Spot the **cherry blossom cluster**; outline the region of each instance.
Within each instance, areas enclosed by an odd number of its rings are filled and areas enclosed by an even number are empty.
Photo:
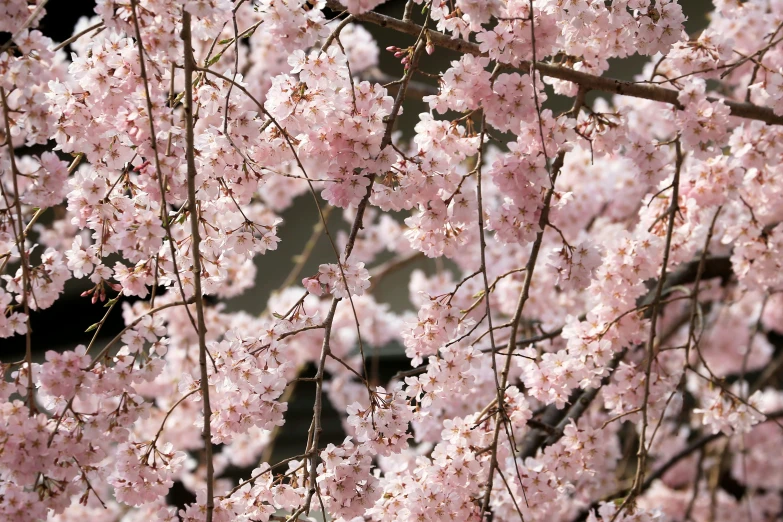
[[[408,324],[402,335],[406,349],[406,354],[411,360],[412,365],[417,366],[421,364],[424,357],[437,353],[438,349],[444,345],[453,338],[460,327],[460,320],[458,310],[449,303],[444,303],[442,299],[434,298],[419,309],[417,320]]]
[[[278,351],[271,346],[263,346],[259,339],[239,339],[235,332],[227,332],[224,340],[209,347],[210,354],[215,362],[215,372],[212,376],[216,393],[212,398],[212,440],[216,443],[230,442],[235,434],[242,434],[247,432],[249,428],[256,427],[266,430],[282,424],[286,405],[276,402],[286,387],[285,368],[286,362]]]
[[[370,275],[363,262],[359,262],[355,264],[320,264],[318,276],[303,279],[302,284],[312,295],[321,296],[325,291],[341,298],[345,298],[351,295],[363,295],[365,290],[370,286]]]
[[[702,415],[704,425],[709,427],[713,433],[723,432],[729,434],[734,432],[743,433],[750,432],[753,425],[765,420],[764,414],[760,413],[756,405],[759,397],[759,391],[749,397],[746,401],[742,401],[735,396],[726,397],[720,390],[713,390],[704,398],[704,409],[695,409],[694,412]]]
[[[348,437],[341,445],[337,446],[330,444],[321,452],[322,463],[318,479],[318,487],[322,488],[329,511],[339,519],[350,520],[362,515],[365,511],[373,505],[380,495],[377,478],[371,474],[373,449],[361,443],[355,444]]]
[[[184,452],[173,452],[171,442],[158,448],[152,443],[139,443],[129,442],[118,446],[117,453],[117,461],[115,473],[107,479],[114,489],[116,498],[121,502],[132,506],[141,505],[164,496],[173,484],[172,476],[186,458]]]
[[[45,35],[46,1],[0,0],[0,153],[0,339],[25,351],[0,363],[0,516],[1,520],[220,522],[318,519],[379,522],[517,520],[567,522],[777,520],[783,516],[783,392],[779,379],[783,365],[783,0],[716,0],[703,30],[694,34],[678,0],[408,0],[401,20],[374,11],[380,0],[99,0],[64,43]],[[96,311],[76,346],[40,346],[41,318],[73,298],[86,300]],[[298,205],[317,205],[316,231],[281,286],[260,263],[288,265],[277,244],[301,234],[282,219]],[[300,454],[276,463],[268,457],[286,429],[302,429],[307,442]],[[381,70],[373,26],[410,35],[386,49],[398,62]],[[638,54],[647,61],[631,82],[611,79],[609,65]],[[312,418],[296,419],[288,402],[305,394],[313,401]],[[330,410],[335,410],[347,437],[327,441]],[[245,294],[264,312],[239,311],[233,298]],[[175,505],[175,482],[196,499]],[[384,278],[396,277],[394,303],[384,291]],[[260,278],[279,289],[266,296],[255,287]],[[326,255],[314,247],[323,233],[329,241]],[[125,326],[110,332],[116,314]]]
[[[346,411],[348,415],[347,423],[354,428],[354,432],[357,442],[376,454],[384,456],[399,452],[407,448],[407,441],[410,435],[407,431],[408,424],[412,419],[412,413],[408,402],[406,393],[402,390],[402,383],[398,382],[390,393],[381,388],[371,391],[369,399],[369,404],[358,402],[349,405]]]

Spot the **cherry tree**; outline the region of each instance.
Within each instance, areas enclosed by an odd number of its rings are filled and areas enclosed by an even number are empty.
[[[783,0],[715,0],[707,29],[690,36],[677,0],[408,0],[401,19],[373,12],[379,0],[97,0],[94,18],[80,20],[68,41],[56,43],[37,30],[47,0],[0,0],[0,31],[11,35],[0,49],[0,276],[0,337],[24,336],[25,359],[0,362],[0,519],[7,521],[473,521],[773,521],[783,516],[783,342],[783,170]],[[255,291],[258,256],[275,256],[281,213],[299,197],[312,199],[332,251],[315,274],[303,272],[309,247],[258,316],[226,310],[221,301]],[[57,352],[37,343],[29,318],[58,301],[70,280],[89,281],[82,297],[106,313],[98,323],[72,326],[91,331],[91,342]],[[285,422],[292,388],[305,380],[315,384],[312,419],[295,420],[309,431],[300,455],[275,463],[262,458]],[[410,309],[400,314],[375,297],[378,280],[420,258],[448,260],[434,276],[415,269],[409,280]],[[395,341],[403,345],[411,368],[382,383],[368,371],[374,353]],[[648,61],[632,83],[608,77],[609,61],[640,54]],[[339,412],[347,437],[337,446],[322,439],[325,401]],[[400,131],[400,116],[414,97],[427,104],[412,130]],[[196,496],[192,505],[169,506],[166,495],[177,480]],[[126,326],[107,343],[99,340],[107,317],[120,314]],[[367,26],[398,35],[400,44],[380,51]],[[377,69],[382,51],[398,58],[395,74]],[[329,230],[327,215],[341,211],[349,231]],[[251,470],[238,483],[225,473],[230,465]],[[443,52],[455,56],[446,69],[431,72]],[[552,109],[569,98],[569,110]]]

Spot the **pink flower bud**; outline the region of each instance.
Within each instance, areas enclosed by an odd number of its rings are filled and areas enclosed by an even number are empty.
[[[317,278],[308,277],[303,279],[302,283],[306,290],[311,294],[317,296],[321,296],[323,292],[323,288]]]

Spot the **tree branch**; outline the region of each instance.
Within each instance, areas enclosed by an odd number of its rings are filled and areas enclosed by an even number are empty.
[[[588,90],[600,91],[665,103],[673,106],[679,110],[684,109],[678,99],[679,91],[661,87],[630,82],[589,74],[558,65],[536,62],[535,69],[543,76],[572,82]],[[783,125],[783,117],[776,115],[771,109],[749,103],[739,102],[723,99],[724,103],[729,107],[732,116],[764,122],[771,125]],[[355,19],[414,36],[418,35],[423,27],[412,22],[405,22],[392,17],[374,12],[369,12],[355,15]],[[434,45],[461,53],[465,53],[480,56],[484,55],[476,44],[435,31],[429,30],[429,37]],[[530,70],[530,62],[522,60],[516,68],[508,64],[503,65],[526,72]],[[327,0],[327,6],[331,9],[341,9],[340,4],[337,0]],[[719,100],[710,96],[709,101],[714,102]]]
[[[197,66],[191,47],[191,20],[190,13],[183,9],[183,20],[182,37],[184,45],[184,56],[186,135],[186,154],[188,189],[188,203],[190,210],[194,287],[194,295],[197,314],[198,328],[200,380],[203,405],[203,432],[206,467],[206,522],[212,522],[214,507],[214,471],[212,459],[211,413],[207,367],[206,328],[204,314],[204,307],[201,283],[201,273],[199,219],[199,210],[196,198],[195,182],[196,174],[193,117],[193,73]]]
[[[654,471],[648,475],[642,484],[640,490],[644,491],[648,489],[654,481],[659,479],[679,462],[712,442],[726,436],[722,431],[718,433],[706,435],[693,441],[684,448],[670,457],[667,461]],[[587,519],[591,511],[599,507],[602,502],[609,502],[621,498],[625,495],[625,491],[620,491],[601,500],[594,502],[575,516],[571,522],[582,522]],[[765,414],[768,420],[772,420],[783,417],[783,409]]]

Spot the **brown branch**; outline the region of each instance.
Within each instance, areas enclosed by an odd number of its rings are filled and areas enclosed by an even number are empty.
[[[713,235],[716,222],[721,211],[722,207],[718,208],[713,216],[699,261],[696,275],[696,279],[692,293],[691,313],[689,321],[689,328],[688,337],[686,341],[685,354],[685,362],[687,365],[690,358],[690,349],[692,341],[694,338],[694,332],[696,323],[697,313],[699,306],[698,300],[701,280],[703,276],[710,243]]]
[[[539,62],[534,67],[543,76],[572,82],[588,90],[600,91],[665,103],[673,106],[680,111],[684,108],[678,99],[679,91],[661,87],[630,82],[590,74],[557,65]],[[739,102],[723,99],[724,103],[729,107],[731,115],[742,118],[761,121],[773,125],[783,125],[783,117],[775,115],[772,109],[748,103]],[[423,27],[411,22],[405,22],[373,11],[354,16],[357,20],[370,23],[402,33],[417,36]],[[434,45],[457,52],[480,56],[484,55],[476,44],[435,31],[429,30],[429,37]],[[518,66],[513,68],[526,72],[530,71],[530,62],[522,61]],[[340,3],[336,0],[327,0],[327,6],[331,9],[340,9]],[[709,101],[713,102],[719,100],[710,96]]]
[[[201,279],[202,270],[200,256],[199,210],[196,197],[196,173],[193,119],[193,73],[197,66],[191,47],[191,15],[183,8],[183,25],[181,34],[184,45],[185,106],[186,134],[186,156],[188,187],[188,199],[191,226],[194,287],[194,296],[198,322],[199,360],[201,387],[203,406],[203,432],[206,467],[206,522],[212,522],[214,507],[214,471],[212,459],[211,414],[207,365],[206,330]]]
[[[673,455],[663,464],[658,468],[647,476],[640,488],[642,492],[647,490],[654,482],[662,477],[679,462],[714,441],[722,438],[726,436],[722,431],[718,433],[706,435],[693,441],[684,448]],[[615,493],[601,500],[595,501],[575,516],[571,522],[582,522],[586,520],[591,511],[599,507],[602,502],[610,502],[614,500],[622,498],[626,495],[626,491],[624,490]],[[783,417],[783,409],[765,414],[769,421]]]
[[[97,29],[96,33],[102,31],[104,27],[104,22],[100,21],[72,36],[54,47],[52,51],[57,51],[69,45],[77,40],[89,32]]]
[[[313,421],[311,429],[311,442],[307,450],[310,455],[310,462],[309,477],[310,483],[304,505],[293,514],[290,520],[297,520],[300,514],[309,512],[312,500],[317,488],[317,477],[318,447],[322,429],[321,425],[323,384],[326,357],[331,354],[330,345],[330,336],[335,312],[340,299],[334,298],[324,323],[325,332],[317,371],[315,378],[316,386],[316,395],[313,410]]]
[[[488,478],[481,509],[481,517],[482,521],[489,507],[495,469],[499,470],[497,463],[497,450],[500,424],[505,421],[504,403],[506,371],[503,375],[503,385],[499,382],[496,357],[497,351],[492,323],[490,299],[490,290],[486,267],[486,258],[485,254],[486,246],[484,227],[484,212],[481,187],[482,181],[483,143],[486,130],[486,124],[482,114],[482,121],[477,160],[477,200],[480,254],[480,266],[479,271],[482,275],[485,299],[485,314],[488,324],[491,347],[491,357],[492,371],[496,387],[496,403],[498,404]],[[507,361],[511,360],[511,348],[508,352]],[[455,295],[462,282],[454,290]],[[512,341],[516,333],[512,332]],[[524,520],[520,510],[520,518]],[[509,494],[514,498],[509,488]],[[513,340],[510,345],[513,349]],[[516,325],[512,324],[512,330]]]
[[[342,20],[326,39],[320,50],[321,53],[325,52],[328,49],[335,39],[339,38],[340,33],[344,28],[346,26],[354,20],[354,16],[349,14],[346,18]]]
[[[188,392],[175,402],[167,411],[163,419],[159,428],[151,442],[147,453],[147,457],[152,452],[156,445],[159,439],[163,432],[166,423],[170,416],[177,407],[188,398],[192,395],[200,390],[197,388]]]
[[[321,425],[323,384],[326,358],[331,355],[330,338],[335,312],[340,299],[336,297],[332,300],[328,314],[323,323],[325,333],[315,379],[316,385],[316,396],[313,409],[313,419],[308,437],[307,452],[310,461],[309,476],[309,486],[304,504],[293,513],[287,520],[297,520],[301,514],[309,514],[313,498],[318,490],[317,479],[318,447],[322,429]],[[407,82],[415,69],[420,51],[421,35],[417,47],[419,53],[415,53],[410,68],[406,71],[401,89],[398,92],[391,115],[386,121],[386,131],[380,147],[382,152],[391,142],[391,131],[397,114],[405,97]],[[371,196],[375,177],[371,177],[366,193],[358,205],[355,218],[344,250],[343,259],[346,264],[353,250],[358,233],[363,226],[363,217]],[[320,214],[327,236],[335,247],[322,213],[311,182],[287,134],[265,109],[263,111],[282,133],[288,144],[302,173],[307,179]],[[364,357],[356,312],[354,308],[357,330],[363,365]],[[338,266],[348,291],[348,287],[342,268],[342,264],[338,255]],[[348,296],[353,309],[353,303],[349,291]],[[369,383],[365,381],[369,392]]]
[[[385,133],[382,139],[380,147],[381,151],[391,144],[393,127],[402,105],[402,103],[405,98],[410,81],[418,65],[418,61],[421,54],[425,47],[425,43],[421,36],[426,30],[425,28],[420,28],[418,41],[417,41],[410,64],[403,77],[401,86],[397,93],[391,113],[385,117],[386,126]]]
[[[703,264],[701,278],[703,280],[716,278],[720,278],[725,282],[729,280],[733,274],[732,264],[729,256],[721,256],[717,257],[706,257]],[[667,274],[664,292],[674,287],[695,282],[698,276],[699,268],[702,263],[700,257],[682,265],[678,270],[670,274]],[[647,306],[653,303],[654,294],[651,290],[644,298],[637,302],[640,306]]]
[[[577,421],[587,409],[598,394],[601,388],[609,382],[614,371],[625,356],[627,350],[622,350],[615,355],[607,367],[610,371],[602,380],[597,387],[587,389],[581,395],[573,404],[566,415],[562,418],[555,428],[554,432],[543,442],[542,448],[553,444],[559,440],[563,435],[566,427],[572,420]]]
[[[532,246],[528,261],[525,267],[525,277],[514,315],[511,321],[511,330],[506,349],[506,354],[511,354],[515,350],[517,334],[525,304],[529,298],[533,275],[542,244],[546,228],[549,223],[549,213],[553,196],[555,191],[555,183],[564,163],[566,151],[559,152],[551,166],[550,185],[545,194],[538,224],[539,228]],[[496,423],[492,446],[492,454],[490,464],[488,482],[481,508],[482,518],[488,510],[493,480],[493,471],[497,466],[497,449],[500,425],[502,421],[502,417],[499,413],[496,418]],[[505,390],[511,365],[512,358],[508,355],[500,384],[500,389]],[[577,97],[571,112],[576,116],[581,108],[585,93],[582,89]],[[502,400],[499,406],[499,411],[504,411]],[[549,425],[554,423],[544,421]],[[542,150],[544,144],[542,140]]]

